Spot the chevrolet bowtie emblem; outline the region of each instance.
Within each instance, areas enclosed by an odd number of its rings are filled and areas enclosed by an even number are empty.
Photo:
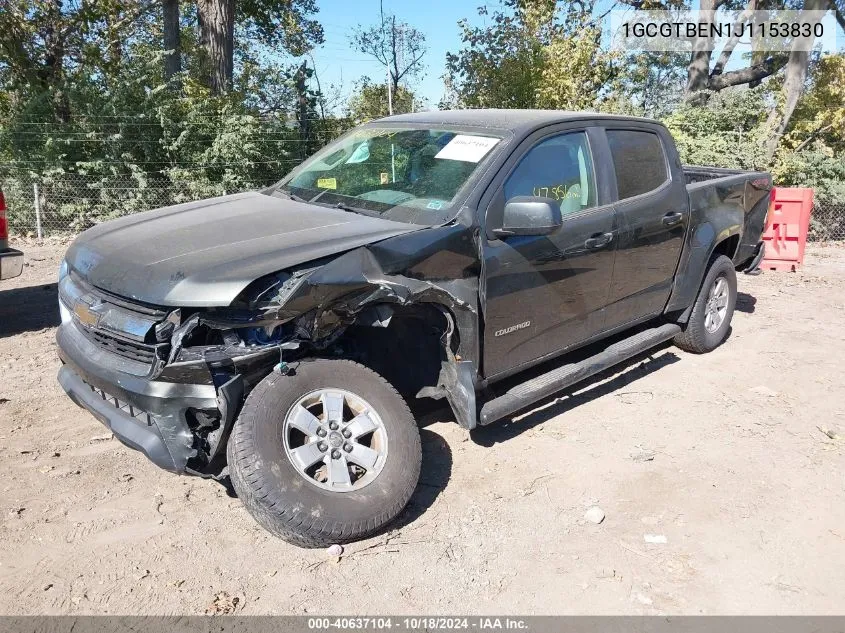
[[[95,327],[98,323],[100,316],[97,312],[93,311],[89,305],[79,302],[74,307],[74,313],[81,324],[90,327]]]

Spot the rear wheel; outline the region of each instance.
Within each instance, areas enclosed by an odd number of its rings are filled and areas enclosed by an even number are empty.
[[[361,539],[381,529],[405,507],[418,481],[421,458],[419,430],[404,400],[380,375],[359,364],[343,360],[302,360],[289,375],[271,374],[255,387],[244,405],[226,450],[233,487],[249,512],[265,529],[290,542],[308,548]]]
[[[736,273],[732,261],[724,255],[718,255],[712,259],[698,296],[683,331],[674,338],[674,343],[680,348],[693,353],[705,353],[711,351],[720,345],[727,335],[736,303],[737,293],[737,284]]]

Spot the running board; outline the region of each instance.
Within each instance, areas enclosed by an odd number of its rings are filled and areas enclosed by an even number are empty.
[[[479,424],[483,426],[504,418],[557,392],[652,348],[673,337],[681,331],[680,325],[672,324],[665,324],[641,332],[611,345],[601,352],[580,362],[562,366],[518,385],[498,397],[487,402],[482,406],[479,417]]]

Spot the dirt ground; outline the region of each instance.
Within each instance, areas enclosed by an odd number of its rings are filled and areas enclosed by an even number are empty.
[[[811,247],[802,272],[740,276],[740,297],[729,341],[710,355],[693,356],[667,346],[513,421],[468,434],[441,413],[423,427],[423,475],[419,489],[392,531],[348,547],[339,562],[320,550],[300,550],[265,533],[219,483],[165,473],[110,437],[102,425],[66,397],[55,380],[56,273],[65,243],[18,243],[28,258],[22,277],[0,283],[0,614],[146,614],[207,613],[340,614],[431,613],[597,614],[718,613],[831,614],[845,611],[845,439],[833,439],[819,429],[845,434],[845,247]],[[596,504],[607,514],[600,526],[584,520],[585,511]],[[646,535],[666,538],[664,543],[646,543]]]

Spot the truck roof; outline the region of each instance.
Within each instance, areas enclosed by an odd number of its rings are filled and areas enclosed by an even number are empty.
[[[555,123],[578,120],[589,120],[602,119],[656,123],[652,119],[586,111],[543,110],[537,109],[465,109],[463,110],[437,110],[396,115],[380,119],[374,123],[383,122],[400,123],[465,125],[520,132]]]

